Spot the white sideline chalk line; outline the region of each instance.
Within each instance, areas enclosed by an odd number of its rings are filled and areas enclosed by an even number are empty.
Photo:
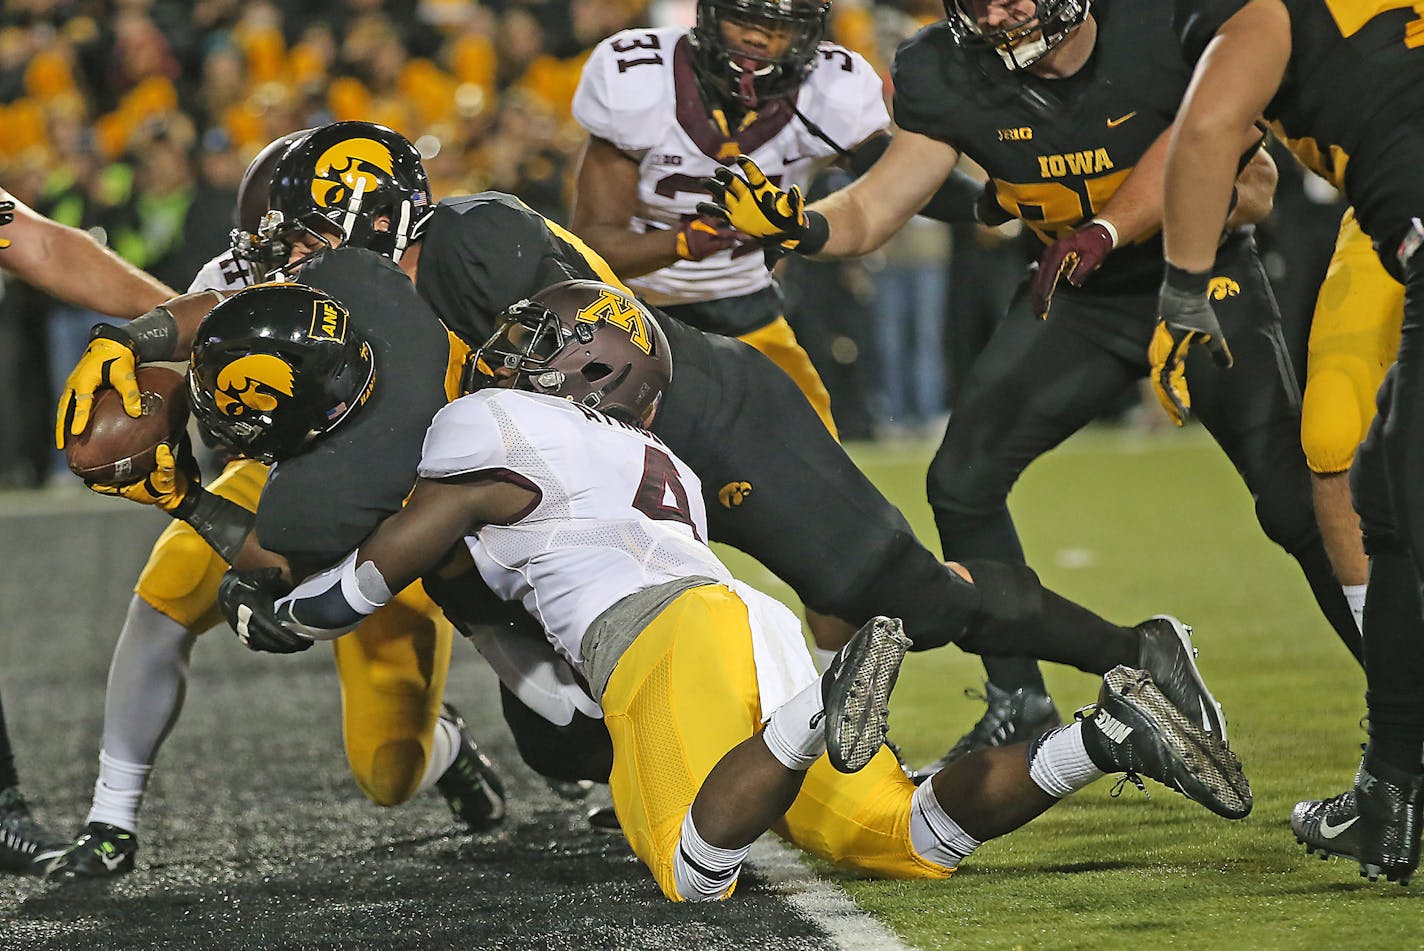
[[[875,918],[862,910],[841,890],[814,875],[800,858],[800,853],[770,834],[765,834],[753,845],[747,859],[759,874],[779,890],[790,905],[824,930],[836,945],[844,951],[871,949],[879,951],[913,951],[910,947]]]

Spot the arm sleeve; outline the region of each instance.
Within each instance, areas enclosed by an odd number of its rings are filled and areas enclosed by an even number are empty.
[[[392,595],[379,569],[371,561],[357,562],[358,552],[352,552],[339,564],[306,580],[275,604],[277,619],[290,630],[315,639],[331,640],[347,632],[389,601]]]

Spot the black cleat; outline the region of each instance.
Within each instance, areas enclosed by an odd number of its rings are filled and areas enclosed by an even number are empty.
[[[89,822],[72,843],[44,857],[43,874],[47,879],[68,877],[97,878],[115,877],[131,872],[135,866],[135,858],[138,846],[136,834],[107,823]]]
[[[1224,747],[1228,744],[1225,719],[1221,707],[1206,686],[1195,661],[1197,652],[1191,641],[1192,628],[1169,615],[1158,615],[1135,626],[1140,638],[1139,658],[1136,667],[1149,673],[1157,687],[1180,713],[1184,714],[1199,731],[1213,738]]]
[[[1354,788],[1329,799],[1301,801],[1292,810],[1290,824],[1297,841],[1305,846],[1307,854],[1318,854],[1322,861],[1336,855],[1358,861],[1359,851],[1359,811]]]
[[[899,619],[875,617],[865,624],[834,657],[822,678],[822,695],[828,758],[835,769],[844,773],[854,773],[863,768],[882,746],[888,729],[889,697],[898,676],[899,668],[910,642]]]
[[[66,846],[65,842],[38,825],[31,815],[27,803],[15,786],[0,792],[0,871],[40,873],[41,869],[40,858]]]
[[[492,763],[479,748],[459,713],[448,702],[441,717],[455,724],[461,738],[461,746],[455,760],[436,782],[436,787],[445,798],[453,814],[473,831],[479,832],[489,830],[502,822],[505,816],[505,793],[503,784]]]
[[[910,778],[918,784],[958,760],[978,749],[1001,746],[1035,738],[1061,725],[1059,710],[1047,693],[1038,687],[1022,687],[1012,692],[1006,691],[990,683],[985,683],[986,692],[982,696],[966,690],[969,696],[979,696],[988,703],[987,710],[980,720],[939,759],[910,773]]]
[[[1407,886],[1420,861],[1421,813],[1424,809],[1424,774],[1399,771],[1381,763],[1361,764],[1353,794],[1359,811],[1357,856],[1361,875],[1374,882],[1382,875],[1388,880]]]
[[[1244,818],[1252,809],[1252,793],[1236,756],[1213,736],[1203,734],[1188,715],[1173,705],[1145,671],[1118,666],[1104,676],[1096,711],[1084,719],[1083,735],[1087,751],[1095,766],[1107,773],[1122,773],[1141,788],[1144,776],[1178,791],[1217,814],[1230,819]]]

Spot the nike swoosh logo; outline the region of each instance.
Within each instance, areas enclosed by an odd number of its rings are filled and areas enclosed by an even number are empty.
[[[1117,119],[1109,119],[1105,121],[1108,128],[1115,128],[1129,120],[1135,116],[1137,112],[1133,111]]]
[[[808,728],[814,730],[818,728],[825,717],[825,711],[821,710],[814,715],[809,722]]]
[[[810,158],[812,157],[808,154],[804,155],[797,155],[788,157],[783,160],[783,164],[788,166],[800,161]]]
[[[1340,824],[1332,826],[1329,822],[1328,817],[1322,817],[1319,830],[1322,836],[1327,839],[1332,839],[1337,837],[1356,823],[1360,817],[1357,815],[1347,821]]]

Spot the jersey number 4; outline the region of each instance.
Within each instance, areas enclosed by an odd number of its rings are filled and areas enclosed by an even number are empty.
[[[688,526],[697,540],[702,541],[693,519],[686,489],[682,484],[674,462],[666,453],[653,446],[646,446],[645,451],[645,463],[641,482],[632,502],[634,508],[651,519],[679,522]]]

